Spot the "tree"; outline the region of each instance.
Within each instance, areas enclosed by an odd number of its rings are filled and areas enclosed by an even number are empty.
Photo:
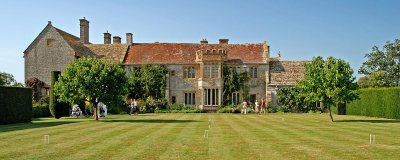
[[[331,106],[334,105],[344,104],[353,100],[357,99],[359,95],[358,91],[358,87],[357,83],[354,83],[355,77],[352,76],[353,72],[349,64],[343,60],[330,57],[326,60],[319,56],[320,57],[314,57],[311,63],[305,65],[305,76],[303,80],[299,82],[299,87],[302,93],[305,97],[305,101],[310,102],[322,102],[328,109],[331,120],[333,123],[333,119],[331,111]]]
[[[151,96],[152,97],[156,99],[164,98],[165,97],[166,85],[166,75],[168,71],[165,65],[153,64],[155,65],[146,64],[141,66],[141,79],[140,77],[142,89],[141,90],[146,98]]]
[[[387,41],[382,50],[375,46],[372,48],[372,52],[365,55],[365,57],[368,60],[364,62],[358,72],[367,76],[370,76],[369,80],[374,81],[367,84],[372,85],[368,87],[381,87],[400,86],[400,40],[397,39],[393,42]]]
[[[246,97],[246,93],[247,95],[249,94],[245,92],[248,91],[246,84],[245,84],[250,78],[247,72],[239,73],[238,73],[232,68],[225,66],[223,70],[224,84],[223,93],[225,101],[226,99],[225,103],[229,103],[229,95],[230,95],[234,92],[236,92],[242,89],[243,91],[243,97]]]
[[[277,95],[278,95],[277,101],[280,108],[285,112],[301,112],[305,113],[309,111],[316,111],[316,107],[315,103],[305,101],[305,97],[302,93],[301,95],[300,89],[296,86],[294,87],[285,87],[278,89]]]
[[[16,81],[13,75],[5,72],[0,72],[0,86],[8,86],[23,87],[23,84]]]
[[[46,84],[45,83],[37,78],[35,77],[31,78],[30,78],[25,81],[25,86],[31,88],[32,88],[33,92],[31,93],[33,94],[32,97],[34,102],[38,102],[41,98],[42,93],[41,92],[42,87]]]
[[[96,98],[109,106],[113,106],[111,104],[122,100],[126,93],[127,86],[127,79],[124,71],[122,67],[116,64],[112,64],[108,63],[104,60],[100,60],[93,57],[84,57],[79,59],[74,63],[69,64],[66,69],[64,75],[59,78],[59,81],[55,83],[54,88],[55,94],[59,96],[59,101],[67,102],[71,104],[80,103],[78,102],[86,97],[90,97],[92,102]],[[95,120],[98,120],[97,111],[95,106],[94,108],[94,114]]]
[[[390,86],[388,83],[389,82],[385,80],[385,73],[382,71],[375,71],[377,72],[373,72],[369,75],[367,75],[365,76],[360,78],[357,83],[358,84],[360,88],[367,88],[371,87],[374,88]]]

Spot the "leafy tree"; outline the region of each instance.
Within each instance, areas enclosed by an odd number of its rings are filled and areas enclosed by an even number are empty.
[[[128,98],[133,98],[137,99],[143,96],[142,86],[141,81],[141,70],[140,72],[139,70],[132,73],[130,77],[129,75],[128,82]]]
[[[128,91],[129,89],[128,97],[133,98],[137,98],[142,97],[146,99],[149,97],[151,97],[155,99],[161,99],[165,97],[165,91],[167,86],[166,77],[166,76],[168,72],[167,68],[165,65],[155,64],[143,64],[140,69],[133,71],[129,77],[128,84]]]
[[[373,81],[367,84],[371,85],[368,87],[381,87],[400,86],[400,40],[397,39],[393,42],[388,41],[383,47],[383,49],[379,49],[376,45],[372,48],[372,52],[365,55],[365,57],[368,60],[364,62],[358,72],[365,75],[370,76],[369,80]]]
[[[142,89],[143,94],[146,98],[151,96],[152,97],[156,99],[164,98],[165,97],[166,85],[166,75],[168,71],[165,65],[161,65],[157,64],[154,65],[146,64],[141,66],[141,79],[140,77]]]
[[[5,72],[0,72],[0,86],[8,86],[23,87],[23,84],[16,81],[13,75]]]
[[[33,94],[32,97],[34,102],[38,102],[40,100],[41,96],[41,90],[45,83],[37,78],[35,77],[28,79],[25,81],[25,86],[31,88],[32,88],[33,92],[31,93]]]
[[[385,80],[385,73],[382,71],[375,71],[377,72],[372,72],[371,74],[360,78],[357,83],[358,84],[360,88],[370,88],[368,87],[376,88],[389,86],[388,81]]]
[[[330,107],[333,105],[344,104],[353,100],[357,99],[359,95],[358,90],[357,84],[353,82],[356,78],[352,76],[353,71],[348,63],[343,60],[330,57],[326,60],[319,56],[320,57],[314,57],[311,63],[305,65],[305,76],[303,80],[299,82],[299,86],[301,90],[301,92],[305,97],[305,101],[310,102],[321,102],[326,105],[329,111],[330,117],[333,123],[333,119]]]
[[[98,59],[91,57],[84,57],[79,59],[74,63],[69,64],[65,71],[64,76],[60,77],[58,82],[55,83],[54,90],[56,95],[59,95],[59,101],[69,102],[70,104],[80,103],[78,102],[86,97],[90,97],[92,102],[94,102],[93,100],[97,98],[108,106],[112,106],[111,104],[115,103],[122,100],[126,93],[127,86],[127,79],[124,71],[120,65],[107,63],[106,61]],[[94,117],[98,121],[96,108],[94,108]]]
[[[301,95],[300,88],[296,87],[288,87],[280,88],[277,93],[278,97],[277,100],[279,107],[285,112],[302,112],[304,113],[310,111],[316,111],[316,106],[314,103],[305,101],[305,97],[302,93]]]
[[[224,87],[223,91],[224,99],[228,100],[228,101],[224,103],[229,103],[229,95],[240,90],[241,88],[243,91],[243,97],[247,97],[248,93],[248,87],[246,84],[246,83],[250,78],[247,72],[239,73],[238,73],[233,69],[226,66],[225,66],[223,70],[224,83]]]

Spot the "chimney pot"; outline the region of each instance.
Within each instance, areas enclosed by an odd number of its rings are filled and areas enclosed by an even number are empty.
[[[208,43],[207,39],[203,38],[200,42],[200,44],[208,44]]]
[[[104,44],[111,44],[111,35],[112,34],[108,33],[108,30],[105,34],[104,32]]]
[[[219,44],[228,44],[229,39],[219,39]]]
[[[113,39],[113,44],[121,44],[121,38],[118,36],[114,36]]]
[[[132,45],[133,41],[133,34],[131,33],[126,33],[126,41],[127,45]]]
[[[82,19],[80,19],[80,42],[84,44],[89,44],[89,21],[85,19],[85,17]]]

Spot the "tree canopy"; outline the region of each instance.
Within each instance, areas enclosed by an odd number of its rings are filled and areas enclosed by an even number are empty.
[[[328,107],[331,119],[333,122],[330,106],[340,104],[346,103],[358,98],[358,85],[354,82],[353,71],[348,63],[343,60],[329,57],[325,61],[322,57],[318,56],[319,57],[314,57],[311,63],[306,64],[305,69],[305,76],[303,80],[299,82],[299,88],[301,89],[301,93],[305,95],[305,101],[310,102],[321,102]]]
[[[127,78],[126,78],[124,69],[120,65],[107,63],[106,61],[94,58],[94,57],[81,57],[74,63],[69,64],[66,69],[64,75],[60,77],[58,82],[55,83],[54,88],[55,94],[59,96],[59,101],[68,102],[72,104],[78,103],[86,97],[90,97],[92,99],[97,98],[101,101],[105,103],[110,107],[112,102],[121,101],[126,93]]]
[[[23,87],[23,84],[16,81],[13,75],[5,72],[0,72],[0,86],[8,86]]]
[[[368,59],[362,65],[358,72],[365,75],[367,78],[363,79],[361,83],[368,84],[364,87],[381,87],[400,86],[400,40],[396,39],[393,43],[389,41],[384,45],[382,49],[380,49],[376,46],[373,47],[371,53],[367,53],[364,57]],[[365,80],[368,80],[368,82],[364,83]]]
[[[155,64],[143,64],[145,65],[141,65],[140,69],[137,69],[133,71],[129,77],[128,84],[129,84],[128,89],[128,97],[133,98],[143,98],[152,97],[156,99],[164,98],[165,97],[166,85],[166,76],[168,72],[167,68],[165,65]]]

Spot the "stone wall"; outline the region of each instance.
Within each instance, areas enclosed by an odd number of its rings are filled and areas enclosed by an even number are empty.
[[[30,78],[35,77],[46,83],[48,85],[50,85],[50,71],[59,71],[64,72],[67,65],[75,60],[74,51],[60,35],[53,27],[47,32],[47,34],[43,36],[37,44],[30,52],[25,54],[25,80]]]
[[[200,105],[200,101],[201,97],[200,93],[198,90],[198,77],[200,76],[199,69],[200,65],[198,64],[194,64],[192,65],[167,65],[167,67],[170,72],[174,71],[176,75],[172,76],[174,75],[169,74],[169,80],[167,80],[168,85],[166,86],[169,86],[169,94],[168,101],[171,102],[172,96],[176,96],[176,103],[179,103],[184,104],[185,102],[185,93],[195,93],[196,98],[195,99],[195,104],[196,106]],[[194,66],[196,70],[196,78],[187,78],[185,79],[183,74],[183,70],[185,66]]]
[[[305,64],[309,62],[310,61],[271,61],[269,65],[270,67],[269,75],[266,77],[268,82],[267,91],[267,98],[268,102],[271,102],[273,107],[277,106],[276,100],[277,98],[277,94],[276,94],[278,89],[284,87],[290,87],[296,85],[298,81],[304,78]]]

